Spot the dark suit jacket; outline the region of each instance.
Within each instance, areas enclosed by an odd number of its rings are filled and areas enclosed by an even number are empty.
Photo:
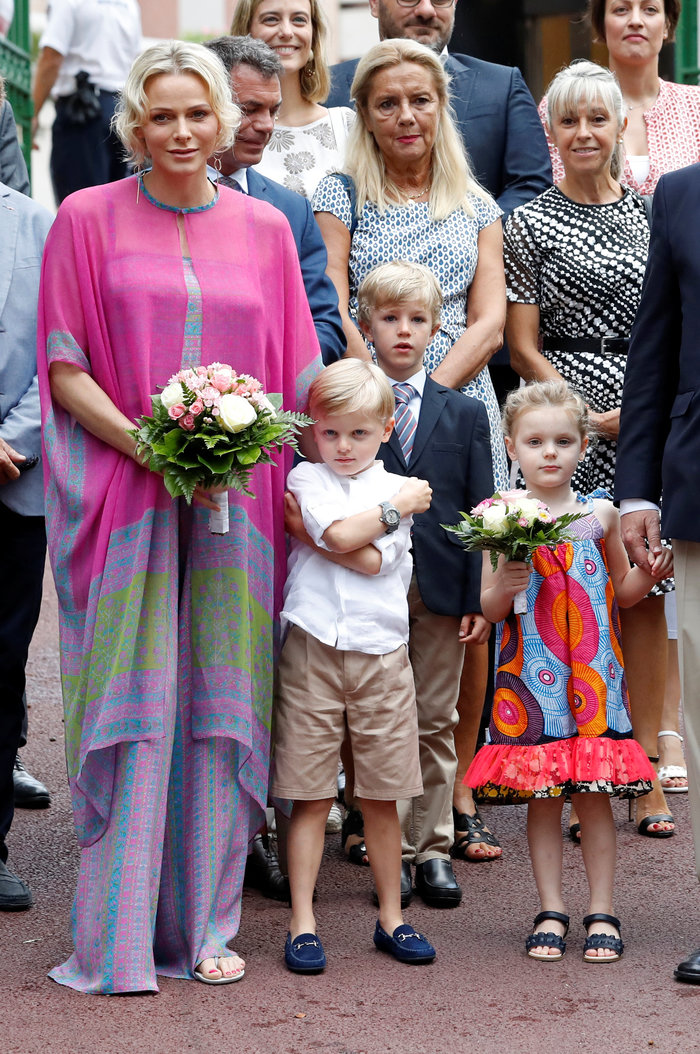
[[[346,342],[338,309],[338,299],[334,285],[326,273],[327,255],[323,240],[308,199],[251,169],[247,169],[248,193],[258,199],[267,201],[285,215],[290,225],[297,248],[302,274],[311,312],[325,365],[342,357],[346,350]]]
[[[445,67],[451,78],[452,106],[477,179],[498,202],[506,215],[519,205],[527,202],[551,186],[552,176],[548,147],[540,119],[533,99],[518,69],[495,64],[464,55],[450,54]],[[350,60],[333,67],[331,91],[327,101],[328,106],[351,105],[350,88],[358,60]]]
[[[649,255],[640,305],[632,331],[623,392],[621,423],[616,465],[615,499],[642,498],[658,503],[663,489],[662,527],[664,536],[700,543],[700,489],[698,471],[700,463],[700,235],[700,164],[663,175],[655,190]]]
[[[9,187],[26,195],[30,195],[30,186],[26,164],[20,148],[17,136],[17,130],[11,106],[7,98],[0,108],[0,182]]]
[[[436,614],[460,617],[465,614],[480,612],[481,553],[466,553],[455,536],[445,531],[440,524],[458,524],[461,510],[467,512],[480,501],[494,493],[488,420],[485,408],[481,402],[438,384],[428,377],[426,381],[410,464],[407,468],[396,433],[380,449],[378,456],[390,472],[427,479],[433,491],[431,508],[425,512],[415,515],[412,536],[413,554],[419,592],[427,608]]]

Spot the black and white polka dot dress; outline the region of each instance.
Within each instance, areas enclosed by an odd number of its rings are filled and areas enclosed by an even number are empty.
[[[584,205],[572,201],[554,186],[529,203],[516,209],[504,226],[504,250],[508,301],[536,305],[540,308],[540,329],[542,337],[584,338],[611,335],[628,338],[638,308],[649,246],[649,227],[643,199],[627,189],[621,199],[610,204]],[[555,369],[583,395],[593,411],[604,412],[620,407],[626,355],[548,350],[542,352]],[[613,492],[616,441],[600,437],[590,444],[586,458],[572,480],[574,490],[588,494],[600,488]]]

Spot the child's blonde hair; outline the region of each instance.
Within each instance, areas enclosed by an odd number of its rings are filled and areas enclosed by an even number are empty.
[[[311,416],[336,416],[363,411],[384,423],[393,416],[395,403],[393,390],[383,371],[375,364],[357,359],[349,358],[332,363],[317,376],[310,386],[308,400]]]
[[[368,326],[372,310],[394,304],[400,305],[412,300],[421,303],[430,315],[432,327],[439,325],[443,299],[440,287],[433,273],[423,265],[404,260],[397,260],[372,268],[358,288],[358,320]]]
[[[559,408],[568,411],[583,440],[591,433],[591,429],[587,404],[578,392],[573,389],[563,380],[549,380],[545,381],[533,381],[509,393],[505,402],[502,415],[502,424],[504,435],[511,437],[518,418],[526,411],[537,409]]]

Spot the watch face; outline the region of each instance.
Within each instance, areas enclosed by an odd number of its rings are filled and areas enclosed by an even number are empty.
[[[399,524],[401,517],[399,512],[397,509],[392,507],[385,510],[383,517],[384,522],[389,526],[394,526]]]

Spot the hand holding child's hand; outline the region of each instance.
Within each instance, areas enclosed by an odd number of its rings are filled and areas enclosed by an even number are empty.
[[[479,645],[485,644],[488,640],[490,633],[492,624],[482,615],[478,613],[470,613],[463,616],[460,622],[459,633],[459,639],[461,643]]]
[[[527,589],[530,575],[530,565],[522,561],[505,561],[500,564],[498,572],[499,582],[501,588],[505,594],[514,596],[523,590]]]
[[[432,489],[427,481],[414,477],[408,477],[400,489],[394,500],[394,504],[400,509],[402,516],[426,511],[430,507],[432,496]]]
[[[654,579],[659,580],[669,577],[673,574],[673,554],[671,549],[663,547],[660,553],[653,557],[648,568],[648,572]]]

